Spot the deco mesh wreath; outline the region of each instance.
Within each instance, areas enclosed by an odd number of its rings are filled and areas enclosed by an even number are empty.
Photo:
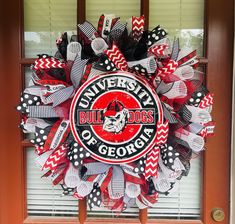
[[[43,177],[50,177],[54,185],[60,184],[64,195],[71,195],[79,199],[87,197],[90,208],[104,204],[113,210],[122,211],[128,207],[137,204],[139,208],[151,207],[156,201],[159,194],[168,194],[176,183],[183,176],[187,176],[190,169],[190,160],[193,153],[198,153],[204,149],[205,137],[213,134],[214,125],[210,114],[213,102],[213,96],[203,85],[203,74],[197,68],[198,63],[196,52],[186,48],[179,49],[179,40],[175,39],[171,45],[164,29],[158,26],[151,31],[144,31],[144,16],[131,18],[127,24],[121,23],[119,19],[108,15],[101,15],[97,29],[87,21],[78,25],[80,30],[78,38],[74,37],[69,42],[66,32],[56,42],[58,50],[54,57],[44,54],[39,56],[32,67],[32,76],[28,87],[23,91],[20,104],[16,107],[22,114],[22,120],[21,127],[25,133],[35,133],[35,138],[30,140],[35,145],[37,156],[36,160],[44,172]]]

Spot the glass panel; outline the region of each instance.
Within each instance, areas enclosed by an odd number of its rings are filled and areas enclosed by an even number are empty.
[[[200,219],[201,209],[201,198],[202,176],[202,161],[201,156],[196,156],[195,154],[195,158],[191,162],[191,169],[188,176],[183,178],[178,182],[178,186],[175,186],[174,190],[170,194],[166,196],[160,194],[158,201],[153,208],[148,209],[148,218],[166,218],[189,219]]]
[[[150,16],[149,25],[150,29],[152,29],[159,25],[166,30],[171,38],[178,37],[180,38],[181,47],[186,46],[193,47],[191,48],[197,49],[198,55],[202,56],[204,52],[203,53],[204,45],[203,47],[204,29],[204,0],[150,0]]]
[[[78,212],[78,200],[70,196],[61,196],[62,190],[59,185],[54,186],[48,178],[42,178],[42,171],[37,165],[35,161],[36,155],[33,148],[27,148],[26,152],[27,166],[27,207],[28,215],[33,216],[77,216]]]
[[[30,66],[25,66],[24,71],[24,84],[25,88],[29,86],[29,83],[31,79],[32,73],[32,69],[31,71]]]
[[[56,52],[56,39],[61,36],[61,32],[68,32],[69,36],[76,33],[77,8],[77,0],[65,0],[67,1],[59,0],[24,0],[24,27],[25,53],[25,57],[29,58],[36,57],[37,54],[46,53],[52,55]]]
[[[190,47],[197,50],[198,55],[202,57],[204,48],[203,42],[204,34],[204,0],[150,0],[150,22],[149,26],[150,30],[159,25],[167,31],[171,40],[175,37],[180,37],[180,44],[181,48],[185,46]],[[178,189],[167,196],[161,195],[159,196],[159,200],[154,207],[148,210],[149,214],[149,218],[166,218],[189,219],[200,219],[201,213],[201,200],[202,172],[202,161],[201,157],[197,157],[191,161],[191,169],[188,177],[184,178],[184,176],[179,182]],[[202,68],[198,69],[202,71]]]
[[[106,0],[101,0],[97,1],[93,0],[86,0],[86,20],[90,22],[96,27],[97,27],[98,20],[101,14],[114,14],[118,17],[120,17],[121,21],[124,22],[133,16],[139,16],[140,14],[140,0],[127,0],[129,1],[123,0],[112,0],[114,1]]]

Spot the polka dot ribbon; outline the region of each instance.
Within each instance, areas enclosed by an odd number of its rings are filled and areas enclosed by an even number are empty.
[[[70,150],[68,152],[67,156],[70,162],[76,167],[78,167],[82,165],[83,163],[83,159],[84,159],[90,156],[90,153],[87,151],[76,142],[73,142],[71,145]]]
[[[29,106],[33,106],[33,105],[37,106],[41,104],[41,100],[38,96],[27,93],[22,93],[22,95],[20,99],[21,102],[20,103],[17,107],[16,110],[24,114],[25,113],[29,113],[28,105]]]
[[[159,25],[153,29],[148,35],[148,44],[147,42],[148,47],[152,46],[153,44],[162,39],[165,37],[166,37],[167,34],[165,30],[160,27],[160,25]]]

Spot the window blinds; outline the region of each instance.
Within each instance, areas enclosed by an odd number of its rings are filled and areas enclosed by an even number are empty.
[[[46,178],[41,178],[42,173],[39,167],[37,167],[35,161],[36,155],[34,152],[34,148],[28,148],[26,153],[27,163],[27,201],[28,215],[35,216],[77,216],[78,212],[78,200],[70,196],[62,196],[62,189],[59,185],[53,186],[50,180]]]
[[[166,196],[160,195],[158,202],[156,203],[154,207],[148,210],[149,218],[156,218],[154,217],[163,218],[189,219],[199,219],[201,212],[201,193],[202,177],[202,173],[201,158],[197,157],[191,161],[191,169],[189,174],[187,177],[183,177],[178,183],[178,186],[174,186],[177,188],[173,192]]]
[[[94,0],[86,0],[86,19],[92,23],[96,28],[97,26],[98,20],[101,14],[114,14],[118,17],[120,17],[122,22],[127,22],[125,21],[133,16],[139,16],[140,14],[140,0],[127,0],[129,1],[123,0],[111,0],[113,1],[107,0],[98,0],[100,1]]]
[[[54,56],[56,50],[56,46],[55,42],[58,37],[60,37],[61,33],[66,31],[71,34],[76,33],[77,17],[77,0],[65,0],[67,1],[59,0],[24,0],[24,24],[25,52],[25,56],[29,58],[34,57],[41,53],[46,53]]]
[[[41,177],[42,173],[35,163],[35,157],[34,149],[32,148],[27,149],[27,197],[28,213],[29,215],[44,216],[77,216],[78,206],[77,200],[69,196],[61,196],[62,191],[60,186],[53,186],[50,180]],[[199,156],[198,158],[193,159],[191,165],[191,171],[188,177],[180,180],[174,192],[170,193],[168,196],[160,195],[158,201],[153,208],[148,209],[148,218],[167,218],[198,219],[200,218],[201,200],[201,183],[202,175],[201,160]],[[111,211],[104,207],[100,208],[96,207],[89,211],[88,209],[88,216],[103,217],[117,217],[116,213]],[[138,210],[136,207],[128,208],[128,209],[119,215],[121,217],[138,217]]]
[[[179,37],[181,46],[186,46],[191,47],[197,49],[198,55],[203,55],[203,39],[204,17],[204,0],[150,0],[150,12],[149,28],[152,29],[159,24],[163,28],[167,30],[171,37]]]
[[[155,218],[165,218],[188,219],[199,219],[201,212],[201,192],[202,176],[201,157],[196,157],[198,158],[193,159],[191,163],[191,168],[189,176],[185,178],[183,177],[178,183],[176,187],[173,192],[166,196],[160,194],[158,201],[153,208],[148,209],[148,219]],[[107,208],[99,208],[95,207],[92,211],[88,211],[88,216],[97,217],[97,216],[108,217],[115,217],[117,214],[108,210]],[[133,208],[129,208],[118,216],[122,217],[137,217],[139,212],[138,208],[134,207]]]

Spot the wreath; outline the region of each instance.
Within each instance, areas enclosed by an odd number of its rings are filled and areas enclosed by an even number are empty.
[[[206,137],[214,134],[214,124],[210,114],[213,102],[213,96],[203,84],[204,74],[197,68],[199,62],[195,50],[179,47],[179,39],[175,38],[172,43],[168,40],[167,32],[159,26],[150,31],[144,29],[144,16],[138,17],[133,17],[125,24],[111,15],[100,15],[97,29],[90,23],[86,21],[79,25],[79,35],[69,38],[66,32],[56,40],[58,50],[54,56],[43,54],[39,56],[31,67],[32,73],[28,87],[23,91],[17,109],[22,115],[22,121],[20,126],[25,133],[33,133],[34,137],[30,141],[34,145],[37,156],[36,161],[40,166],[43,172],[43,176],[51,179],[54,185],[60,184],[64,195],[71,195],[79,199],[87,198],[89,207],[105,205],[112,210],[122,211],[135,204],[141,209],[152,206],[157,200],[159,194],[168,194],[174,186],[176,182],[189,173],[191,156],[203,150]]]

